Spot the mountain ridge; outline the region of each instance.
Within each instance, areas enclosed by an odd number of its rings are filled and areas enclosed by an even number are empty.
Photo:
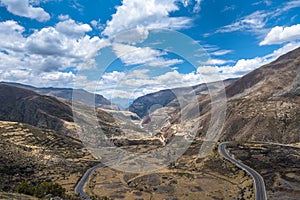
[[[147,94],[143,96],[139,97],[133,101],[133,103],[129,106],[128,110],[135,113],[140,117],[142,118],[148,115],[150,109],[152,113],[153,112],[158,108],[153,107],[151,107],[156,105],[160,107],[164,107],[173,104],[178,104],[178,100],[177,102],[176,99],[186,95],[194,95],[207,94],[208,92],[207,84],[204,83],[200,84],[188,87],[181,87],[170,89],[161,90],[153,93]],[[228,79],[223,81],[224,85],[225,86],[226,86],[235,81],[239,79],[235,78],[231,78],[233,79]],[[213,86],[215,82],[211,82],[211,86]],[[215,88],[211,88],[209,89],[213,89]]]
[[[115,104],[106,99],[103,95],[91,93],[85,90],[81,89],[65,88],[47,87],[43,87],[39,88],[32,86],[19,83],[9,82],[0,82],[0,84],[8,85],[33,91],[41,95],[51,96],[61,98],[70,101],[74,100],[73,99],[72,94],[73,96],[73,92],[77,92],[77,96],[82,96],[82,98],[77,98],[76,100],[89,106],[94,106],[98,108],[101,108],[115,110],[120,110],[120,108]],[[85,98],[93,98],[95,99],[95,103],[94,105],[90,105],[90,103],[87,99],[86,101]]]
[[[299,142],[300,118],[300,86],[299,82],[300,60],[300,48],[298,48],[280,57],[276,60],[253,71],[230,84],[225,89],[228,100],[226,106],[226,116],[220,139],[222,141],[260,141],[286,143],[295,143]],[[183,132],[189,131],[189,127],[198,127],[197,133],[198,137],[204,139],[211,123],[217,125],[219,121],[211,121],[211,115],[212,107],[211,100],[209,95],[201,95],[196,103],[187,104],[182,110],[186,113],[193,113],[193,111],[199,109],[201,116],[192,116],[182,123],[181,119],[180,110],[172,117],[172,123],[168,125],[164,134],[166,138],[170,138],[178,131],[177,126],[181,123],[186,124]],[[212,106],[218,106],[217,104]]]

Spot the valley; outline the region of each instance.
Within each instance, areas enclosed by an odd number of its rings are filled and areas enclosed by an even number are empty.
[[[86,96],[87,101],[70,101],[70,90],[49,88],[40,89],[14,83],[0,83],[0,182],[1,198],[20,193],[38,198],[48,199],[57,196],[63,199],[159,199],[173,200],[182,199],[242,199],[260,199],[259,194],[266,193],[268,199],[299,199],[300,189],[299,181],[300,173],[299,159],[300,101],[299,85],[297,75],[300,65],[300,47],[274,61],[257,69],[238,79],[229,79],[224,81],[226,100],[220,98],[215,102],[211,102],[211,97],[223,96],[218,83],[211,83],[213,90],[208,90],[205,84],[159,91],[137,98],[127,110],[123,110],[99,96],[94,96],[83,91],[82,97]],[[253,178],[237,166],[235,162],[240,162],[256,171],[264,179],[266,191],[262,189],[257,193]],[[226,150],[235,161],[226,160],[219,150],[222,146],[227,141]],[[93,98],[99,99],[98,106],[92,107],[90,103]],[[83,175],[90,169],[94,170],[88,175]],[[216,112],[221,118],[214,117]],[[87,180],[79,182],[82,177]],[[109,166],[104,165],[111,161]]]

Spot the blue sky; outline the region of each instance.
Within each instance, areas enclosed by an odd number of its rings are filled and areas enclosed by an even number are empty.
[[[167,88],[200,84],[204,82],[241,76],[277,58],[281,55],[300,46],[300,0],[283,1],[261,0],[245,1],[229,0],[100,0],[0,0],[0,80],[18,82],[43,87],[47,86],[60,87],[79,87],[91,91],[95,91],[115,100],[124,103],[144,94]],[[157,29],[165,29],[170,32],[164,35]],[[170,40],[167,47],[162,41]]]

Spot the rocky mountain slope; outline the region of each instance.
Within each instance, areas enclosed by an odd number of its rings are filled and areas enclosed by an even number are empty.
[[[299,83],[300,61],[300,48],[282,56],[275,61],[258,69],[243,77],[226,88],[226,92],[229,99],[227,117],[223,132],[223,139],[230,140],[250,140],[273,141],[287,143],[299,142],[300,120],[300,87]]]
[[[98,108],[102,108],[114,110],[119,110],[119,107],[111,102],[101,95],[97,94],[93,94],[82,89],[62,88],[56,88],[52,87],[44,88],[38,88],[31,86],[17,83],[9,82],[0,82],[0,84],[22,88],[24,89],[33,91],[41,95],[45,95],[50,96],[61,98],[72,102],[72,98],[73,92],[76,92],[78,96],[82,96],[82,98],[81,99],[77,98],[79,102],[84,103],[90,106],[94,106]],[[89,99],[90,98],[94,98],[95,100],[95,105],[89,105],[90,103],[85,99]]]
[[[0,191],[14,192],[12,191],[18,192],[18,185],[25,182],[33,186],[37,186],[43,182],[48,182],[57,183],[63,186],[69,194],[73,193],[74,186],[86,169],[92,166],[96,163],[94,158],[92,156],[84,147],[80,141],[55,131],[37,128],[26,124],[15,122],[0,121],[0,149],[1,153],[0,158]]]
[[[4,85],[0,85],[0,120],[20,122],[30,124],[37,127],[50,129],[60,131],[64,130],[64,122],[73,122],[72,115],[72,111],[68,105],[64,103],[53,97],[47,96],[43,96],[31,91],[15,87]]]
[[[228,140],[251,141],[257,140],[278,142],[285,143],[290,143],[299,142],[300,120],[300,82],[300,47],[282,56],[275,61],[262,67],[257,69],[234,82],[225,88],[227,97],[226,113],[226,117],[221,136],[221,140]],[[182,128],[187,130],[194,126],[198,127],[197,133],[201,138],[205,137],[211,121],[211,101],[209,95],[199,95],[199,101],[187,104],[182,110],[186,113],[190,113],[190,115],[183,124],[188,124]],[[177,128],[181,121],[181,116],[179,112],[172,117],[172,122],[165,131],[165,135],[169,137],[178,132]],[[199,108],[201,116],[192,114]]]
[[[149,114],[149,112],[153,112],[157,109],[163,107],[179,107],[177,99],[183,96],[194,95],[206,94],[208,93],[208,89],[206,84],[200,84],[195,86],[178,88],[163,90],[156,92],[148,94],[144,96],[138,98],[132,103],[128,109],[132,112],[136,113],[139,117],[143,118]],[[226,86],[237,80],[238,79],[229,79],[224,81],[224,85]]]
[[[60,100],[54,97],[42,95],[40,95],[32,91],[16,87],[0,84],[0,120],[26,123],[37,127],[54,130],[59,132],[77,137],[77,132],[73,117],[72,102]],[[112,135],[113,134],[119,134],[119,129],[112,115],[101,109],[96,109],[97,119],[98,123],[105,133]],[[76,112],[78,116],[84,116],[82,118],[84,122],[88,122],[90,118],[93,118],[95,114],[95,110],[93,108],[93,113],[87,113],[92,109],[84,104],[77,103],[77,108],[80,107]]]

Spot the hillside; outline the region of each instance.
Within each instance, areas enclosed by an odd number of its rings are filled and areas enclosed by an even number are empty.
[[[73,116],[74,112],[79,116],[85,116],[81,119],[88,124],[89,119],[95,117],[94,108],[92,113],[86,112],[92,109],[84,104],[77,103],[73,105],[81,105],[76,107],[81,108],[73,112],[72,107],[72,102],[64,100],[60,100],[54,97],[42,95],[40,95],[32,91],[16,87],[0,84],[0,120],[26,123],[41,128],[49,129],[53,130],[76,137],[78,137],[75,122],[74,124]],[[96,109],[98,123],[104,131],[106,133],[111,135],[120,133],[118,126],[115,122],[114,117],[101,109]]]
[[[221,140],[255,141],[255,140],[279,142],[284,143],[293,143],[299,141],[300,119],[300,86],[299,82],[300,62],[300,47],[282,56],[273,62],[257,69],[229,85],[225,88],[227,97],[226,119],[222,131]],[[190,103],[182,109],[184,113],[190,113],[190,115],[183,124],[185,124],[183,132],[188,131],[191,127],[195,126],[199,127],[197,131],[199,138],[204,138],[208,130],[211,118],[211,104],[209,95],[199,95],[199,101]],[[180,130],[177,129],[181,119],[180,111],[175,115],[173,115],[172,122],[165,130],[165,135],[170,137]],[[192,114],[199,108],[201,114],[199,117]],[[212,124],[217,124],[218,122],[212,120]]]
[[[250,140],[273,141],[285,143],[299,142],[300,118],[300,81],[299,77],[300,67],[300,48],[297,49],[282,56],[275,61],[256,70],[243,77],[226,88],[226,92],[229,99],[227,117],[223,132],[223,140]]]
[[[43,182],[47,182],[58,183],[67,189],[67,193],[71,194],[76,183],[86,168],[95,165],[95,161],[89,152],[85,149],[80,141],[75,139],[53,131],[37,128],[23,123],[0,121],[0,149],[1,153],[0,166],[0,190],[9,192],[16,191],[19,184],[25,181],[35,186]]]
[[[178,101],[176,101],[178,97],[179,98],[190,95],[196,95],[207,94],[208,90],[206,84],[200,84],[195,86],[178,88],[163,90],[156,92],[148,94],[144,96],[138,98],[132,103],[128,109],[132,112],[136,113],[138,116],[142,118],[148,115],[150,110],[152,112],[159,108],[171,106],[172,107],[179,107]],[[237,80],[238,79],[229,79],[224,81],[224,85],[226,86]]]
[[[37,127],[50,129],[70,133],[64,127],[65,122],[73,122],[72,115],[72,111],[68,105],[60,101],[53,97],[47,96],[43,96],[31,91],[15,87],[4,85],[0,85],[0,120],[9,121],[21,122],[25,123],[30,124]]]
[[[38,88],[31,86],[17,83],[9,82],[0,82],[0,84],[22,88],[28,90],[33,91],[41,95],[45,95],[50,96],[61,98],[70,101],[72,101],[73,92],[76,92],[78,96],[82,96],[82,98],[78,100],[79,102],[87,104],[89,106],[91,106],[89,102],[84,99],[92,98],[96,99],[95,100],[95,105],[91,105],[98,108],[102,108],[115,110],[119,110],[119,108],[117,105],[113,104],[108,100],[106,98],[99,94],[94,94],[86,91],[82,89],[62,88],[56,88],[52,87],[44,88]]]

